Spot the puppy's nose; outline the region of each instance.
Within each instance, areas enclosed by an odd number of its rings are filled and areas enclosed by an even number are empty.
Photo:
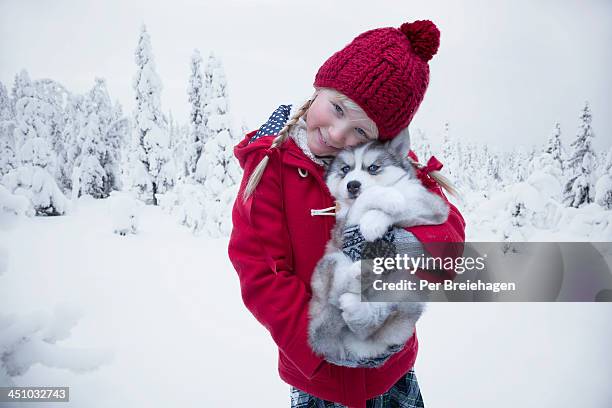
[[[358,181],[353,180],[348,183],[347,184],[347,189],[351,197],[356,197],[358,194],[360,189],[361,183]]]

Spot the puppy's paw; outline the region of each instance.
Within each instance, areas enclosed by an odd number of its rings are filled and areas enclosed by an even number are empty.
[[[370,210],[361,217],[359,224],[360,231],[366,241],[372,242],[382,237],[388,230],[391,225],[392,227],[392,219],[385,213],[378,210]]]
[[[349,327],[354,332],[359,332],[371,321],[371,312],[369,303],[360,301],[360,296],[352,293],[346,293],[340,296],[339,302],[342,310],[342,317]]]
[[[339,305],[343,312],[348,313],[354,312],[355,310],[359,308],[360,303],[360,295],[353,293],[343,293],[339,298]]]

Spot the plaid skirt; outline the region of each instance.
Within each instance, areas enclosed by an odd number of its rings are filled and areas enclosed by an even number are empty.
[[[365,403],[367,408],[413,408],[424,407],[424,405],[421,394],[414,371],[411,369],[406,375],[399,380],[385,393],[369,400]],[[343,408],[344,406],[340,404],[320,399],[296,388],[292,386],[290,388],[291,404],[291,408]]]

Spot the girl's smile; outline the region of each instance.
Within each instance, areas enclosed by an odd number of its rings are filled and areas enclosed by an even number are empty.
[[[326,140],[322,133],[320,127],[318,130],[317,128],[317,133],[318,137],[317,140],[321,148],[329,148],[337,151],[342,150],[333,146],[326,142]]]

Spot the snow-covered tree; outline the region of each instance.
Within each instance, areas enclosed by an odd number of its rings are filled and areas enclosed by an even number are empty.
[[[604,173],[598,180],[595,187],[595,202],[600,205],[607,209],[612,209],[612,150],[611,148],[607,155],[605,163],[603,167],[604,169]]]
[[[85,96],[83,117],[76,120],[80,127],[77,137],[77,145],[80,150],[75,161],[72,175],[73,195],[88,194],[96,198],[107,198],[111,191],[120,189],[120,169],[121,153],[128,127],[119,104],[112,105],[104,79],[97,78],[94,86]]]
[[[16,74],[11,91],[11,95],[14,106],[18,100],[25,96],[32,96],[33,93],[31,89],[32,87],[32,82],[27,71],[23,69],[18,73]]]
[[[129,121],[123,114],[121,106],[118,101],[112,104],[104,79],[96,78],[94,85],[90,91],[83,95],[71,95],[66,107],[64,133],[63,138],[66,149],[59,156],[64,165],[58,177],[62,187],[66,190],[72,190],[75,197],[81,194],[89,194],[98,198],[108,197],[110,191],[122,189],[122,152],[126,143],[129,130]],[[73,188],[73,181],[77,182]]]
[[[206,92],[210,92],[210,88],[205,88],[204,77],[202,70],[202,58],[198,50],[194,50],[191,60],[190,67],[190,75],[188,89],[188,98],[191,108],[189,120],[190,131],[188,140],[185,147],[186,151],[185,157],[187,170],[190,175],[195,173],[198,160],[201,156],[203,146],[206,142],[207,138],[206,126],[204,114],[204,104],[208,103]]]
[[[59,215],[65,213],[67,206],[67,200],[57,185],[54,177],[56,160],[56,153],[52,147],[57,136],[55,127],[57,123],[55,108],[50,101],[50,94],[45,92],[47,83],[43,83],[43,87],[37,87],[35,83],[31,81],[25,69],[18,74],[13,89],[13,95],[18,98],[15,102],[15,112],[16,124],[14,135],[18,163],[17,167],[3,176],[2,182],[12,194],[22,195],[30,200],[37,214],[42,215]]]
[[[525,181],[528,175],[529,152],[522,146],[520,146],[513,152],[512,159],[512,171],[513,175],[512,182],[516,183]]]
[[[486,178],[486,167],[479,164],[480,158],[476,146],[472,143],[467,143],[463,151],[463,155],[460,160],[460,169],[458,173],[458,177],[460,181],[460,185],[471,191],[481,192],[484,187],[482,183]]]
[[[50,79],[31,80],[26,70],[22,70],[16,77],[12,91],[13,97],[12,106],[14,111],[16,128],[14,132],[14,141],[17,151],[29,137],[33,135],[43,138],[50,148],[52,153],[52,161],[48,163],[46,167],[48,172],[55,177],[59,174],[64,163],[60,160],[56,160],[56,156],[61,156],[66,147],[63,137],[65,125],[64,114],[69,96],[69,92],[59,83]],[[16,151],[17,157],[20,152]]]
[[[559,167],[563,172],[564,168],[564,155],[562,143],[561,138],[561,132],[560,123],[557,122],[550,138],[549,139],[545,152],[551,155],[553,160],[557,162]]]
[[[41,138],[34,138],[27,141],[21,149],[22,156],[27,158],[15,169],[3,176],[1,182],[8,190],[11,194],[24,196],[30,201],[37,215],[62,215],[68,210],[68,201],[57,185],[56,181],[46,169],[35,163],[45,163],[50,155],[50,150]]]
[[[16,127],[14,134],[16,145],[18,150],[22,149],[27,143],[27,147],[21,152],[17,152],[18,158],[24,163],[30,162],[43,168],[52,169],[55,165],[55,159],[52,154],[50,141],[52,129],[51,124],[48,120],[47,114],[49,110],[49,105],[37,94],[35,85],[30,79],[26,71],[22,70],[17,76],[13,90],[13,94],[18,95],[15,104]]]
[[[135,53],[135,59],[137,70],[133,83],[136,96],[136,107],[134,111],[134,132],[135,142],[133,143],[131,177],[133,186],[144,200],[157,206],[157,199],[156,194],[166,192],[173,186],[176,172],[170,148],[171,142],[169,137],[167,120],[162,112],[160,98],[162,87],[161,81],[156,72],[149,34],[143,24]]]
[[[127,143],[130,132],[130,124],[128,118],[124,116],[122,106],[117,100],[111,110],[110,121],[106,123],[105,130],[106,155],[103,157],[102,164],[108,179],[108,191],[117,191],[123,189],[122,178],[122,173],[123,153]]]
[[[499,155],[497,154],[489,154],[487,158],[486,164],[487,172],[489,180],[489,189],[496,189],[500,187],[502,183],[502,179],[501,177]]]
[[[60,168],[57,176],[59,184],[64,191],[68,191],[72,190],[72,177],[75,163],[80,154],[83,141],[80,139],[82,135],[81,131],[85,126],[87,115],[84,96],[72,94],[69,98],[64,115],[64,131],[62,136],[64,143],[65,149],[58,154],[58,160],[64,164]]]
[[[49,143],[55,155],[61,155],[65,147],[63,137],[65,122],[65,112],[70,93],[66,90],[64,86],[56,81],[49,79],[39,79],[34,82],[37,97],[46,104],[45,108],[44,117],[50,129],[49,139]],[[57,160],[56,167],[56,171],[64,164]]]
[[[444,126],[442,138],[441,161],[445,164],[448,176],[456,182],[456,167],[454,164],[454,160],[456,160],[455,154],[456,154],[454,143],[451,139],[449,125],[447,121]]]
[[[104,186],[107,182],[104,170],[100,162],[100,158],[104,153],[104,147],[100,125],[100,121],[96,112],[90,112],[87,117],[87,121],[85,126],[82,130],[82,135],[83,143],[80,154],[75,163],[73,174],[73,187],[75,191],[73,193],[77,196],[84,194],[88,194],[96,198],[103,198],[105,195]]]
[[[204,228],[206,217],[206,210],[207,206],[211,205],[202,185],[192,180],[186,180],[185,182],[177,184],[171,192],[164,195],[163,199],[160,205],[166,210],[174,215],[178,222],[188,228],[195,234],[200,233]],[[212,205],[215,205],[213,201]]]
[[[594,189],[592,177],[596,157],[592,147],[592,139],[594,136],[591,126],[592,117],[588,103],[587,101],[580,117],[581,122],[575,139],[570,145],[573,150],[567,161],[569,177],[564,190],[564,200],[567,206],[578,208],[581,205],[590,203],[594,201]]]
[[[411,150],[413,150],[418,157],[420,161],[425,162],[433,155],[431,146],[425,134],[425,132],[418,128],[414,132],[410,132],[410,140]],[[443,163],[445,166],[447,164]]]
[[[171,144],[172,156],[175,164],[177,173],[176,174],[175,184],[185,182],[187,178],[190,174],[188,168],[188,162],[187,158],[189,153],[189,146],[193,146],[190,139],[191,135],[189,124],[179,124],[174,118],[171,111],[169,113],[168,131]]]
[[[211,235],[228,232],[223,224],[224,220],[228,218],[227,214],[226,191],[233,188],[240,182],[241,170],[233,154],[233,148],[237,141],[236,132],[233,128],[229,107],[225,74],[220,61],[211,53],[206,68],[206,74],[210,73],[211,81],[209,103],[205,106],[204,111],[207,118],[207,124],[208,139],[205,144],[196,168],[195,179],[203,184],[208,198],[209,206],[206,211],[206,228]]]
[[[16,148],[14,138],[14,132],[15,124],[12,101],[5,86],[0,81],[0,177],[16,167],[17,163],[16,154],[15,152]]]
[[[563,172],[562,148],[560,138],[560,128],[558,122],[547,144],[540,154],[536,155],[530,160],[528,168],[529,177],[539,180],[539,184],[542,184],[542,188],[546,188],[552,197],[559,201],[562,192]]]

